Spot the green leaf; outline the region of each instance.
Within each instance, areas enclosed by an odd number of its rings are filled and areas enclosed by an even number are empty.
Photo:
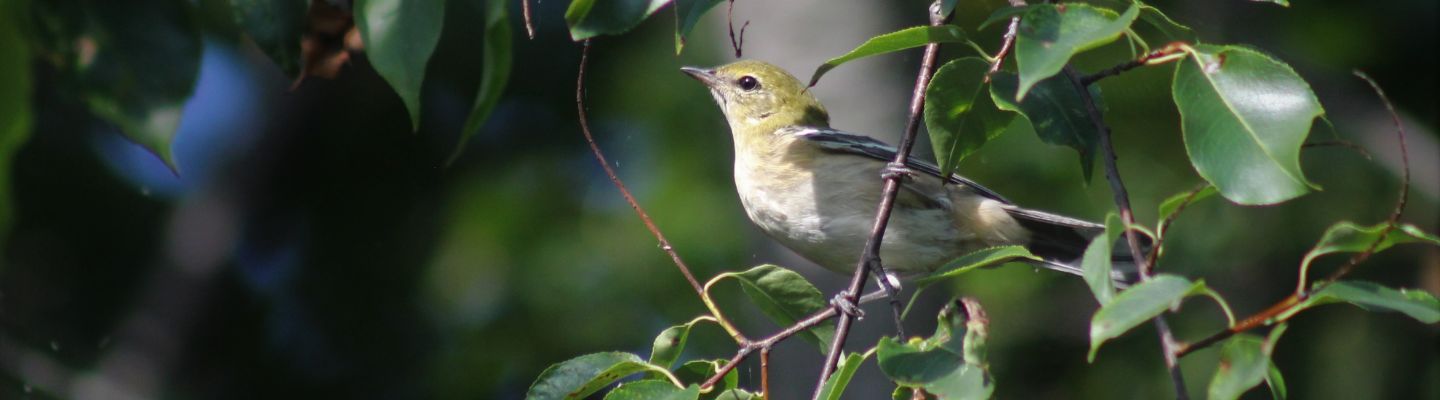
[[[447,163],[453,163],[463,151],[470,137],[477,133],[498,103],[507,84],[511,70],[513,40],[511,29],[505,6],[506,0],[486,0],[485,29],[482,48],[483,62],[479,87],[475,100],[463,126],[460,138]]]
[[[721,393],[715,397],[715,400],[757,400],[764,398],[758,394],[749,392],[741,389],[731,389]]]
[[[1356,253],[1365,251],[1375,245],[1372,251],[1377,253],[1398,244],[1422,242],[1440,246],[1440,237],[1428,233],[1413,225],[1401,223],[1385,234],[1388,223],[1384,223],[1366,227],[1347,221],[1342,221],[1328,228],[1318,243],[1303,257],[1301,266],[1302,274],[1309,269],[1312,262],[1321,256],[1344,252]]]
[[[1111,211],[1106,218],[1106,228],[1103,234],[1096,236],[1090,243],[1083,254],[1081,266],[1083,277],[1099,304],[1103,306],[1109,304],[1115,296],[1115,287],[1112,279],[1114,242],[1124,233],[1124,226],[1117,215]]]
[[[1302,310],[1321,305],[1342,302],[1350,303],[1370,311],[1393,311],[1405,314],[1425,324],[1432,324],[1440,322],[1440,301],[1425,290],[1411,289],[1394,289],[1373,282],[1361,281],[1337,281],[1325,286],[1308,297],[1305,302],[1279,317],[1284,319]]]
[[[1288,398],[1288,391],[1283,376],[1277,366],[1272,362],[1269,367],[1266,378],[1266,382],[1272,394],[1272,398],[1275,400],[1284,400]]]
[[[1306,82],[1287,65],[1255,50],[1234,46],[1197,45],[1188,49],[1190,56],[1179,62],[1172,85],[1172,94],[1181,116],[1184,142],[1192,163],[1201,176],[1216,186],[1224,197],[1239,204],[1262,205],[1278,203],[1303,195],[1315,186],[1304,177],[1299,160],[1300,151],[1314,119],[1323,114],[1323,109]]]
[[[715,279],[733,278],[739,281],[744,292],[761,310],[767,316],[780,326],[789,326],[804,317],[828,307],[828,304],[819,290],[797,273],[779,266],[765,264],[740,273],[730,272],[720,275]],[[817,346],[822,353],[827,352],[834,335],[834,325],[822,324],[801,333],[801,337]]]
[[[1034,8],[1045,6],[1045,4],[1032,4],[1016,7],[1006,7],[998,9],[989,16],[979,25],[978,30],[983,30],[995,23],[1002,21],[1008,21],[1013,17],[1025,14]]]
[[[977,150],[987,142],[1003,133],[1014,118],[1014,114],[1000,110],[990,97],[984,79],[990,67],[989,63],[980,58],[968,57],[951,61],[938,69],[926,90],[924,117],[941,175],[946,176],[954,172],[963,159]]]
[[[1090,330],[1091,348],[1087,359],[1092,362],[1097,351],[1105,341],[1119,336],[1139,325],[1159,315],[1186,296],[1200,292],[1205,288],[1203,281],[1192,282],[1180,276],[1161,274],[1119,293],[1111,302],[1101,307],[1093,317]]]
[[[992,99],[999,109],[1017,112],[1028,120],[1041,140],[1049,144],[1068,146],[1079,152],[1083,175],[1088,179],[1091,173],[1099,135],[1084,105],[1081,95],[1076,86],[1066,76],[1055,76],[1040,82],[1034,86],[1024,100],[1017,103],[1014,99],[1018,82],[1014,74],[1006,72],[999,72],[992,75],[991,88]],[[1099,85],[1092,85],[1090,89],[1092,97],[1099,101]]]
[[[1139,19],[1149,24],[1165,35],[1167,40],[1172,41],[1181,41],[1194,42],[1196,35],[1192,28],[1177,22],[1173,20],[1156,8],[1145,4],[1140,5],[1141,10]]]
[[[680,356],[684,349],[690,330],[698,323],[707,320],[702,318],[698,318],[687,323],[670,327],[661,332],[654,340],[649,363],[668,369]]]
[[[931,274],[916,281],[917,285],[922,288],[941,281],[959,276],[974,269],[1002,264],[1008,262],[1022,260],[1040,260],[1040,258],[1032,254],[1029,250],[1021,245],[984,248],[965,255],[951,261]]]
[[[354,19],[364,41],[368,58],[374,68],[398,94],[409,112],[413,130],[418,130],[421,104],[420,95],[428,61],[438,41],[444,22],[444,1],[436,0],[357,0],[354,6]]]
[[[890,337],[883,337],[877,345],[877,363],[881,371],[890,379],[900,385],[909,386],[921,386],[942,379],[965,364],[962,356],[941,347],[926,349],[914,344],[901,343]]]
[[[1256,2],[1262,2],[1275,4],[1279,5],[1283,7],[1289,7],[1289,4],[1288,0],[1250,0]]]
[[[298,74],[302,58],[300,46],[307,22],[307,2],[291,0],[229,0],[233,17],[237,25],[253,40],[257,47],[274,61],[286,75],[293,78]]]
[[[1270,366],[1269,356],[1262,349],[1264,342],[1260,337],[1248,334],[1238,334],[1227,341],[1221,350],[1219,366],[1208,388],[1208,398],[1212,400],[1223,399],[1237,399],[1241,395],[1260,384],[1265,378]]]
[[[651,371],[669,376],[668,371],[664,368],[647,363],[634,354],[619,352],[605,352],[585,355],[552,365],[543,371],[527,392],[526,400],[572,399],[581,399],[624,377],[641,372]]]
[[[574,0],[566,10],[565,17],[572,39],[576,42],[602,35],[617,35],[631,30],[672,0],[610,0],[606,1],[588,0]]]
[[[11,167],[16,153],[29,137],[33,118],[31,98],[33,81],[31,67],[32,59],[28,43],[21,32],[22,14],[16,1],[0,0],[0,87],[6,88],[0,91],[0,243],[4,243],[14,219],[13,200],[10,195],[11,185]]]
[[[607,394],[603,399],[608,400],[694,400],[699,398],[700,391],[698,385],[693,384],[685,388],[676,387],[673,383],[662,380],[641,380],[623,384]]]
[[[849,382],[862,363],[873,353],[868,351],[864,353],[849,353],[846,358],[842,359],[837,367],[837,370],[828,378],[824,382],[816,399],[831,400],[839,400]]]
[[[1159,207],[1159,220],[1163,221],[1171,218],[1178,212],[1182,204],[1192,204],[1213,196],[1218,190],[1212,185],[1206,185],[1192,196],[1191,191],[1189,191],[1171,196],[1162,202]]]
[[[715,360],[695,360],[686,362],[675,371],[675,375],[681,382],[700,383],[705,381],[714,376],[729,360],[717,359]],[[726,390],[738,387],[738,369],[731,369],[718,383],[716,389],[721,390]]]
[[[940,26],[917,26],[873,37],[844,55],[831,59],[817,68],[810,81],[809,86],[814,86],[825,73],[842,64],[856,59],[924,46],[930,43],[949,43],[962,42],[967,40],[963,30],[957,26],[950,25]]]
[[[958,0],[942,0],[941,3],[940,16],[949,16],[953,12],[955,8],[958,3]]]
[[[1129,27],[1139,14],[1140,8],[1133,4],[1122,14],[1081,3],[1047,4],[1029,9],[1022,17],[1015,41],[1015,56],[1019,74],[1019,87],[1016,99],[1021,101],[1037,83],[1058,73],[1075,54],[1107,44],[1119,38]]]
[[[680,55],[685,43],[686,39],[700,19],[704,14],[724,0],[675,0],[676,13],[677,19],[677,28],[675,33],[676,45],[676,55]]]
[[[966,364],[951,371],[951,373],[939,379],[924,386],[925,391],[935,395],[941,400],[962,399],[988,399],[992,397],[994,389],[994,382],[985,370],[974,365]]]

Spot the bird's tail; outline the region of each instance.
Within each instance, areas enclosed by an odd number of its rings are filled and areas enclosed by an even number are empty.
[[[1079,267],[1080,261],[1091,240],[1104,232],[1105,226],[1089,222],[1039,211],[1010,206],[1005,210],[1030,232],[1031,238],[1027,248],[1042,259],[1039,266],[1061,272],[1083,276],[1083,272]],[[1137,278],[1133,258],[1125,241],[1121,241],[1112,251],[1114,267],[1112,271],[1112,277],[1117,283],[1126,284],[1134,282]],[[1148,251],[1149,242],[1141,244],[1142,249]]]

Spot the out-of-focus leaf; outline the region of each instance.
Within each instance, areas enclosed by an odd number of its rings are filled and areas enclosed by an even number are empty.
[[[1173,20],[1156,8],[1146,4],[1140,4],[1141,11],[1139,19],[1151,25],[1167,37],[1166,39],[1172,41],[1182,41],[1193,42],[1196,36],[1194,31],[1189,27]]]
[[[1023,246],[1000,246],[978,250],[951,261],[931,274],[916,281],[917,285],[923,287],[961,275],[973,269],[1002,264],[1007,262],[1023,260],[1040,260]]]
[[[962,29],[953,25],[942,25],[940,26],[918,26],[876,36],[871,38],[846,54],[829,60],[817,68],[812,75],[809,85],[814,86],[823,75],[830,70],[840,65],[853,60],[922,46],[932,43],[949,43],[962,42],[968,40]]]
[[[670,327],[663,331],[654,339],[649,363],[668,369],[679,358],[685,347],[689,332],[696,324],[706,320],[702,319],[696,319],[687,323]]]
[[[1157,316],[1188,295],[1200,292],[1205,288],[1203,281],[1192,282],[1180,276],[1161,274],[1119,293],[1111,302],[1101,307],[1093,317],[1090,330],[1091,348],[1087,358],[1092,362],[1097,351],[1105,341],[1119,336],[1139,325]]]
[[[1283,376],[1277,366],[1272,362],[1269,367],[1266,378],[1266,382],[1272,394],[1272,398],[1275,400],[1284,400],[1288,398],[1288,391]]]
[[[1258,336],[1247,334],[1238,334],[1228,340],[1221,350],[1219,366],[1208,388],[1208,398],[1212,400],[1235,399],[1247,391],[1259,385],[1265,378],[1270,366],[1269,357],[1262,350],[1263,340]]]
[[[993,395],[994,387],[993,381],[987,372],[977,366],[969,364],[964,364],[947,375],[924,386],[925,391],[935,395],[941,400],[970,400],[989,399]]]
[[[1306,82],[1287,65],[1255,50],[1234,46],[1197,45],[1189,49],[1189,57],[1179,63],[1172,84],[1172,94],[1181,116],[1184,142],[1192,163],[1201,176],[1216,186],[1224,197],[1239,204],[1258,205],[1279,203],[1307,193],[1314,185],[1305,178],[1299,162],[1299,153],[1314,119],[1323,114],[1323,109]]]
[[[1425,324],[1432,324],[1440,322],[1440,301],[1425,290],[1407,289],[1394,289],[1373,282],[1361,281],[1337,281],[1325,286],[1308,297],[1305,302],[1279,317],[1283,319],[1305,309],[1320,305],[1341,302],[1347,302],[1371,311],[1393,311],[1405,314]]]
[[[674,0],[677,19],[677,26],[675,34],[676,44],[676,55],[679,55],[682,51],[688,36],[703,15],[716,5],[725,0]]]
[[[740,273],[731,272],[720,275],[715,279],[733,278],[740,282],[744,292],[761,310],[766,315],[780,326],[789,326],[804,317],[821,310],[828,306],[821,292],[799,274],[779,266],[765,264]],[[834,326],[829,324],[821,324],[802,333],[801,337],[817,346],[822,353],[828,351],[834,334]]]
[[[606,1],[588,0],[574,0],[566,10],[565,17],[572,39],[578,41],[602,35],[617,35],[631,30],[672,0],[610,0]]]
[[[1096,236],[1087,247],[1083,254],[1081,266],[1083,277],[1099,304],[1103,306],[1110,303],[1115,295],[1115,287],[1112,278],[1112,267],[1113,251],[1115,242],[1124,232],[1124,225],[1113,211],[1106,216],[1106,228],[1103,234]]]
[[[958,0],[942,0],[941,3],[940,16],[949,16],[953,11],[958,3]]]
[[[31,100],[32,86],[31,55],[28,43],[21,33],[21,12],[15,0],[0,0],[0,86],[5,90],[0,90],[0,243],[4,243],[13,222],[14,212],[12,208],[10,170],[14,155],[30,136],[32,119]]]
[[[699,385],[693,384],[685,388],[676,387],[673,383],[662,380],[643,380],[622,384],[607,394],[603,399],[608,400],[694,400],[699,398]]]
[[[1344,252],[1362,252],[1374,245],[1373,252],[1377,253],[1398,244],[1421,242],[1440,246],[1440,237],[1426,232],[1413,225],[1407,224],[1399,224],[1382,238],[1381,236],[1386,230],[1388,223],[1384,223],[1366,227],[1342,220],[1328,228],[1318,243],[1303,258],[1301,268],[1302,273],[1309,270],[1311,263],[1320,256]]]
[[[1250,0],[1256,2],[1262,2],[1271,3],[1279,5],[1283,7],[1289,7],[1289,3],[1288,0]]]
[[[1030,9],[1023,14],[1015,41],[1015,55],[1019,76],[1019,87],[1015,99],[1020,102],[1036,84],[1058,73],[1075,54],[1107,44],[1119,38],[1129,27],[1139,14],[1139,7],[1134,3],[1122,14],[1081,3],[1048,4]]]
[[[988,93],[984,79],[990,67],[989,63],[980,58],[968,57],[951,61],[938,69],[926,90],[924,118],[941,174],[947,176],[952,173],[963,159],[977,150],[987,142],[1004,132],[1013,119],[1015,114],[998,109]]]
[[[1082,100],[1081,94],[1073,83],[1065,76],[1055,76],[1037,83],[1023,100],[1017,103],[1014,99],[1018,82],[1014,74],[1006,72],[998,72],[992,76],[991,91],[992,99],[1000,109],[1018,112],[1030,122],[1039,138],[1046,143],[1074,148],[1080,155],[1082,173],[1087,181],[1091,175],[1099,135]],[[1092,98],[1100,100],[1098,85],[1092,85],[1090,89]]]
[[[1003,21],[1007,21],[1016,16],[1022,15],[1030,11],[1031,9],[1045,6],[1045,4],[1031,4],[1018,7],[1008,7],[997,9],[981,23],[977,29],[982,30],[997,22]]]
[[[229,0],[234,20],[266,55],[279,66],[286,75],[294,79],[299,72],[301,64],[301,41],[306,25],[306,2],[291,0]]]
[[[1171,196],[1162,202],[1159,207],[1159,220],[1163,221],[1172,217],[1179,209],[1182,204],[1192,204],[1213,196],[1218,190],[1212,185],[1207,185],[1192,195],[1189,191]]]
[[[355,14],[354,18],[364,41],[368,58],[375,69],[398,94],[409,112],[413,130],[417,130],[420,122],[421,90],[428,62],[437,43],[443,26],[445,1],[436,0],[357,0],[354,6]]]
[[[868,351],[863,353],[849,353],[846,358],[841,359],[836,371],[828,378],[824,382],[819,393],[815,398],[826,400],[839,400],[849,382],[860,365],[873,353]]]
[[[723,392],[716,396],[714,400],[759,400],[764,398],[761,395],[740,389],[731,389]]]
[[[581,399],[618,380],[630,375],[646,371],[655,372],[669,376],[669,372],[664,368],[647,363],[634,354],[619,352],[605,352],[585,355],[552,365],[542,372],[529,389],[526,396],[526,400],[572,399]]]
[[[498,103],[507,84],[511,69],[513,44],[511,28],[505,6],[506,0],[486,0],[485,31],[482,48],[483,61],[480,83],[475,100],[463,126],[459,140],[448,161],[453,162],[463,151],[468,139],[480,129]]]

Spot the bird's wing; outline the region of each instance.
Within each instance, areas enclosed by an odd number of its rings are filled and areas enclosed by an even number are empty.
[[[888,144],[868,136],[853,134],[828,128],[796,126],[781,129],[777,134],[790,135],[807,141],[827,150],[842,153],[858,155],[886,162],[894,161],[896,149]],[[1008,205],[1014,204],[997,193],[973,181],[953,173],[947,178],[941,176],[939,168],[932,164],[912,158],[907,158],[906,166],[914,170],[936,177],[946,179],[948,183],[965,185],[983,196]]]

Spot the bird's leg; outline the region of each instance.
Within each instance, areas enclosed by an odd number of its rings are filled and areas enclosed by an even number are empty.
[[[902,311],[901,303],[898,296],[901,289],[900,283],[897,277],[893,274],[888,272],[878,260],[866,264],[872,268],[872,272],[882,291],[887,297],[892,308],[893,316],[898,337],[904,338],[905,334],[901,317]]]
[[[898,179],[902,181],[910,179],[917,175],[917,173],[906,165],[890,162],[881,170],[881,179]]]

